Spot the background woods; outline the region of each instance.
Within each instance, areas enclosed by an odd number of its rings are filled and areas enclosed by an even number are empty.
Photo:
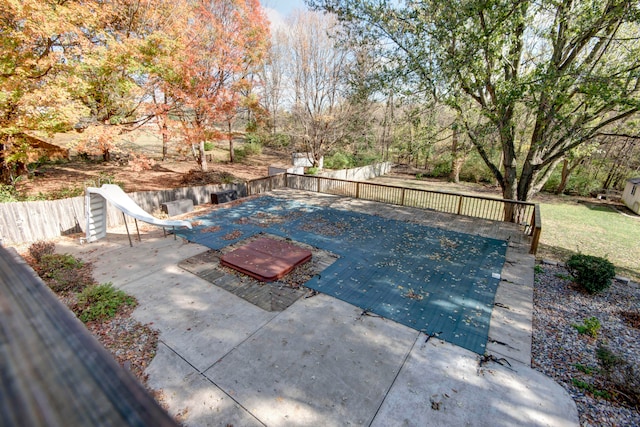
[[[623,187],[625,180],[640,173],[638,120],[640,73],[639,8],[635,1],[611,0],[594,5],[585,1],[546,2],[471,1],[444,5],[438,1],[308,0],[314,11],[295,11],[281,24],[270,24],[258,0],[201,0],[25,1],[0,0],[0,161],[3,181],[10,185],[33,169],[41,154],[30,137],[49,138],[56,133],[75,132],[72,149],[109,161],[140,128],[155,130],[165,159],[170,145],[179,146],[203,171],[208,169],[206,150],[215,141],[227,146],[229,161],[236,161],[266,145],[288,152],[308,152],[313,165],[340,168],[387,159],[407,167],[417,175],[481,182],[499,186],[505,198],[528,200],[541,190],[584,194]]]

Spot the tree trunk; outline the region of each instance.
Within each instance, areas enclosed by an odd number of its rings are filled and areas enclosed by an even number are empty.
[[[502,186],[504,199],[517,200],[518,196],[517,158],[514,147],[513,138],[513,134],[509,132],[508,126],[501,130],[501,143],[503,151],[503,155],[504,173]],[[516,214],[515,205],[511,204],[505,204],[504,220],[508,222],[516,222]]]
[[[4,143],[0,143],[0,182],[7,184],[11,183],[11,173],[9,166],[6,161],[5,153],[8,147]]]
[[[204,144],[204,140],[199,141],[198,150],[198,160],[200,165],[201,171],[206,172],[208,171],[208,165],[205,153]]]
[[[566,188],[566,186],[568,182],[568,178],[570,174],[571,171],[569,167],[569,162],[567,159],[563,159],[563,165],[561,173],[561,180],[556,190],[556,194],[558,195],[563,194]]]
[[[168,127],[166,123],[166,118],[163,118],[162,121],[161,131],[162,135],[162,161],[165,161],[167,157],[168,151],[168,139],[169,141],[168,132]]]
[[[230,163],[234,163],[235,159],[234,146],[232,130],[232,126],[230,121],[228,121],[228,130],[227,134],[229,143],[230,159]]]
[[[519,186],[517,174],[517,160],[513,148],[513,144],[503,144],[503,162],[505,171],[504,176],[504,181],[502,185],[503,191],[503,196],[505,199],[518,200],[518,186]]]
[[[456,183],[456,184],[460,182],[459,175],[460,175],[460,171],[464,162],[464,159],[460,152],[458,144],[458,140],[459,134],[458,130],[455,125],[453,128],[451,153],[452,157],[451,172],[449,177],[449,181]]]

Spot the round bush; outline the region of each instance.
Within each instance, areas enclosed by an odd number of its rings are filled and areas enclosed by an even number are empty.
[[[584,287],[589,293],[594,294],[602,291],[610,286],[612,280],[615,276],[615,267],[611,262],[604,258],[580,254],[572,256],[567,262],[566,265],[570,273],[578,284]]]

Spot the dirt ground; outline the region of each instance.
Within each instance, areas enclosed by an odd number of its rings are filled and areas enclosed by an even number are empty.
[[[75,159],[65,162],[40,166],[31,176],[20,179],[16,186],[21,195],[35,196],[41,193],[45,194],[65,192],[72,193],[74,189],[82,194],[84,187],[98,185],[98,179],[110,178],[111,182],[121,184],[127,192],[158,190],[193,185],[213,184],[226,182],[250,180],[267,176],[269,165],[287,165],[290,161],[289,154],[278,152],[265,148],[261,155],[252,155],[237,163],[229,163],[228,158],[228,150],[217,148],[210,154],[209,171],[205,174],[198,172],[198,165],[193,158],[175,155],[164,161],[152,158],[153,164],[150,169],[141,171],[121,158],[109,162]]]

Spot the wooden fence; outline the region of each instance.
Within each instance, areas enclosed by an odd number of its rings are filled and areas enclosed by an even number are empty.
[[[284,173],[237,184],[212,185],[157,191],[129,193],[130,197],[148,212],[158,211],[162,203],[178,199],[191,198],[196,205],[210,202],[211,193],[222,190],[235,189],[240,197],[265,193],[278,188],[288,188],[336,195],[424,209],[497,221],[513,222],[521,226],[525,234],[532,237],[530,253],[535,254],[538,248],[541,230],[540,206],[532,203],[430,190],[414,189],[360,181],[354,181],[308,175],[299,175]],[[0,204],[0,236],[5,243],[31,242],[76,232],[83,232],[85,225],[84,197],[52,201],[6,203]],[[121,212],[109,205],[107,223],[110,227],[122,225],[124,221]]]
[[[48,201],[0,203],[0,242],[7,244],[26,243],[49,239],[64,235],[81,232],[85,230],[86,217],[84,196],[72,198]],[[149,191],[128,193],[129,196],[147,212],[158,212],[162,203],[180,199],[192,199],[195,205],[211,202],[211,193],[223,190],[233,189],[238,192],[239,197],[246,197],[250,188],[256,192],[255,186],[250,183],[241,183],[187,187],[157,191]],[[119,210],[108,204],[107,213],[107,227],[123,225],[125,220]],[[132,218],[126,217],[127,222],[133,222]]]
[[[283,173],[274,175],[249,181],[246,184],[246,189],[247,195],[254,195],[268,192],[273,190],[273,189],[286,187],[287,183],[286,179],[287,175],[286,173]]]

